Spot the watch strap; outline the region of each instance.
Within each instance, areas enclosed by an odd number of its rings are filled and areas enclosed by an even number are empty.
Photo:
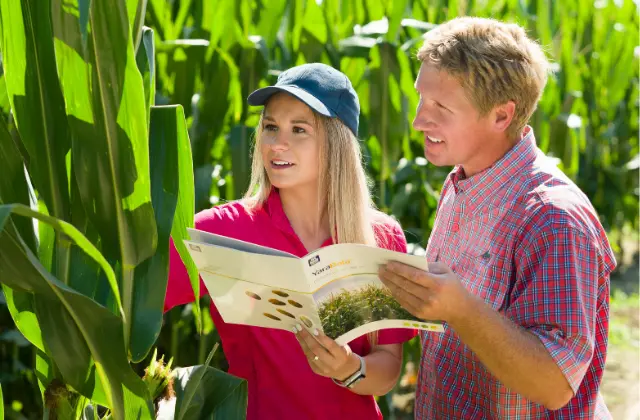
[[[366,377],[366,364],[363,358],[359,354],[353,353],[358,357],[360,361],[360,368],[353,374],[347,378],[343,381],[336,380],[335,378],[332,378],[333,382],[342,387],[350,388],[354,386],[358,382]]]

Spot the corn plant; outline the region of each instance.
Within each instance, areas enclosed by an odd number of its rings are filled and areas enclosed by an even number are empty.
[[[196,418],[213,415],[241,417],[246,410],[246,382],[205,365],[183,370],[155,369],[143,379],[133,371],[131,363],[143,360],[153,348],[161,327],[168,272],[169,240],[173,238],[197,286],[198,276],[182,242],[188,227],[193,225],[194,203],[192,156],[183,108],[179,105],[155,106],[155,55],[153,30],[142,26],[147,1],[1,0],[0,5],[1,47],[6,91],[10,112],[8,120],[0,117],[0,166],[5,170],[0,180],[0,280],[7,306],[19,331],[36,349],[36,374],[43,398],[45,418],[155,418],[155,403],[171,382],[177,395],[175,418]],[[193,396],[200,394],[207,396],[207,413]],[[217,384],[203,389],[202,383]]]

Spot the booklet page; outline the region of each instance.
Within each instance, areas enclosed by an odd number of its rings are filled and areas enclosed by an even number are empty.
[[[344,344],[363,334],[383,328],[417,328],[434,331],[442,331],[442,324],[438,322],[422,322],[407,311],[394,299],[389,290],[378,278],[378,267],[390,261],[398,261],[424,270],[428,268],[426,258],[382,249],[353,244],[339,244],[329,247],[323,248],[305,258],[307,275],[314,289],[313,297],[318,309],[318,314],[324,333],[335,340],[340,344]]]

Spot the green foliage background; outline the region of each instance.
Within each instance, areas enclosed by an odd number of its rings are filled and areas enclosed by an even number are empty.
[[[362,109],[360,136],[378,207],[397,217],[403,226],[412,252],[422,253],[432,227],[439,190],[450,168],[437,168],[428,164],[422,155],[422,135],[410,129],[419,97],[413,87],[419,64],[414,57],[423,33],[441,22],[459,15],[485,16],[516,22],[526,27],[530,35],[541,42],[553,64],[553,71],[541,102],[531,122],[541,148],[558,159],[558,165],[585,191],[596,207],[607,230],[620,239],[622,230],[638,228],[638,169],[640,165],[638,134],[638,9],[632,0],[566,0],[553,2],[549,0],[324,0],[148,0],[145,24],[154,29],[156,52],[156,104],[181,104],[185,111],[192,145],[196,195],[196,211],[240,197],[248,183],[252,132],[258,120],[259,109],[248,107],[245,99],[252,90],[273,83],[280,71],[305,62],[325,62],[348,74],[360,97]],[[39,393],[32,370],[36,352],[15,329],[0,295],[0,381],[3,385],[8,419],[39,412]],[[202,316],[204,335],[196,334],[193,307],[176,308],[165,315],[165,324],[158,343],[161,352],[174,357],[176,367],[203,363],[217,336],[203,297]],[[9,111],[4,78],[0,76],[0,106],[5,114]],[[419,343],[415,340],[406,346],[406,361],[419,356]],[[213,366],[225,367],[224,354],[218,351]],[[616,239],[613,244],[618,252],[623,251]]]

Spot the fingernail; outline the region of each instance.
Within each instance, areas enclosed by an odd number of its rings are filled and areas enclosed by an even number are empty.
[[[300,324],[296,324],[297,330],[301,332],[302,330],[302,326]]]
[[[293,333],[296,334],[297,334],[298,331],[297,330],[295,325],[292,329]]]
[[[317,336],[319,335],[319,333],[318,329],[314,329],[313,332],[314,335]]]

